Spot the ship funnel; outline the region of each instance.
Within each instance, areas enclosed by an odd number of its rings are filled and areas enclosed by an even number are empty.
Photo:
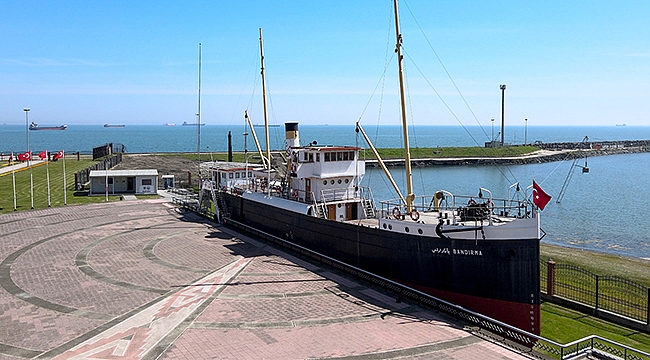
[[[300,146],[299,139],[298,122],[286,122],[285,125],[285,150],[289,153],[291,148]]]

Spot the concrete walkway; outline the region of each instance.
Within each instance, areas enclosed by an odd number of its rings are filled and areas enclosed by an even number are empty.
[[[373,359],[520,359],[528,357],[472,335],[457,321],[408,301],[400,302],[363,282],[321,265],[316,265],[176,208],[163,199],[72,206],[0,215],[0,360],[21,358],[130,359],[294,359],[317,358]]]

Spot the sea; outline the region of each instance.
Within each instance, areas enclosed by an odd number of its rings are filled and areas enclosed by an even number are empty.
[[[414,192],[418,195],[430,195],[439,190],[446,190],[452,193],[477,196],[481,187],[490,190],[494,197],[507,197],[509,187],[518,182],[522,191],[532,184],[533,179],[553,198],[540,215],[545,235],[541,242],[570,247],[579,250],[584,249],[640,258],[650,259],[650,222],[648,215],[650,196],[647,186],[650,175],[650,153],[637,153],[605,156],[538,164],[499,166],[455,166],[415,167],[413,175]],[[101,125],[69,125],[65,131],[28,131],[21,125],[0,125],[0,153],[23,152],[27,150],[27,136],[32,152],[39,152],[43,150],[90,153],[93,147],[109,143],[124,145],[127,153],[177,152],[197,152],[197,126],[127,125],[122,128],[105,128]],[[632,140],[650,140],[650,127],[630,126],[538,126],[522,127],[512,126],[506,128],[505,142],[512,144],[543,142],[580,142],[588,135],[589,141]],[[500,139],[496,128],[473,126],[416,126],[409,128],[410,147],[482,146],[492,138]],[[252,131],[241,126],[204,125],[200,130],[200,152],[205,153],[226,151],[229,131],[234,151],[255,150]],[[368,146],[351,125],[300,125],[301,144]],[[401,148],[403,135],[400,126],[363,126],[374,145],[381,148]],[[397,197],[380,169],[368,168],[363,183],[371,187],[376,202]],[[284,128],[280,126],[270,127],[270,141],[272,149],[282,149],[284,145]],[[405,189],[403,168],[396,167],[390,170],[401,189]],[[561,203],[555,202],[567,177],[569,181]],[[254,127],[262,146],[266,146],[262,127]],[[581,172],[584,166],[590,168],[588,173]]]

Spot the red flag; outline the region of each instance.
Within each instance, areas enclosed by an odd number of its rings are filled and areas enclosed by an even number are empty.
[[[57,160],[64,157],[64,150],[62,150],[58,152],[53,156],[52,160]]]
[[[43,150],[42,152],[38,154],[38,157],[42,160],[44,160],[47,156],[47,150]]]
[[[534,204],[538,206],[541,210],[545,210],[544,209],[547,204],[551,199],[551,196],[544,192],[540,186],[533,180],[533,200]]]
[[[20,154],[17,155],[18,160],[21,161],[26,161],[31,160],[32,155],[31,151],[28,151],[28,152]]]

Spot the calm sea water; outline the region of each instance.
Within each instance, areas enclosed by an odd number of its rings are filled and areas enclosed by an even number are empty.
[[[650,193],[645,186],[650,176],[650,154],[644,153],[589,158],[590,173],[583,174],[576,168],[562,203],[558,204],[555,200],[568,173],[571,169],[572,161],[501,167],[491,166],[415,168],[413,179],[416,195],[422,195],[443,189],[458,194],[476,195],[480,186],[491,190],[495,197],[506,197],[508,186],[518,180],[525,188],[535,179],[553,198],[542,214],[542,226],[547,234],[543,242],[650,259],[650,221],[647,216]],[[71,125],[66,131],[29,131],[30,146],[33,151],[64,149],[69,152],[89,153],[93,147],[110,142],[124,144],[128,153],[159,152],[195,152],[197,147],[197,127],[134,126],[128,125],[124,128],[105,128],[100,125]],[[533,142],[580,141],[587,135],[592,141],[609,140],[650,139],[650,127],[613,127],[506,127],[506,142],[513,143]],[[467,131],[460,127],[450,126],[425,126],[410,129],[411,147],[480,146],[492,136],[491,128],[468,127]],[[299,127],[302,144],[316,140],[318,144],[351,145],[366,146],[361,138],[357,139],[353,126],[304,126]],[[231,130],[234,151],[243,151],[244,127],[206,126],[201,127],[201,152],[225,151],[227,147],[227,133]],[[0,125],[0,153],[26,151],[26,135],[24,126]],[[365,126],[366,131],[377,147],[400,147],[402,142],[399,126]],[[376,201],[396,198],[380,169],[368,169],[364,184],[371,185]],[[271,128],[270,141],[273,149],[282,149],[284,140],[284,127]],[[404,190],[403,169],[391,169],[400,186]],[[247,137],[248,150],[254,150],[252,136]],[[256,129],[263,147],[264,139],[261,128]]]

